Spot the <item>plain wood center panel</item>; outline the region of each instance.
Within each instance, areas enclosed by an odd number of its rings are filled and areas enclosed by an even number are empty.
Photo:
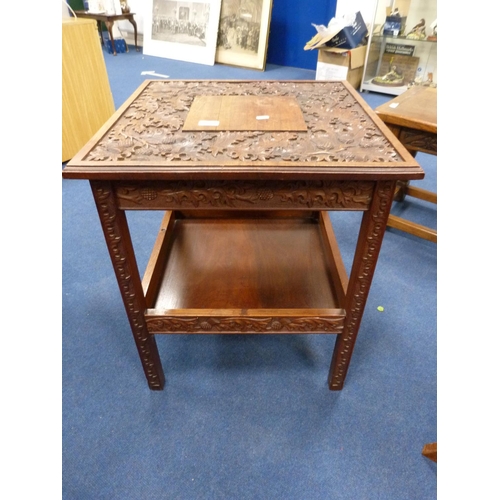
[[[317,221],[304,219],[276,220],[243,219],[239,220],[177,220],[173,235],[173,243],[167,259],[166,269],[155,306],[157,310],[166,309],[227,308],[244,309],[301,308],[335,308],[339,306],[334,294],[322,239]]]
[[[196,131],[205,130],[230,131],[307,131],[307,126],[297,100],[294,96],[195,96],[183,127],[183,131]]]

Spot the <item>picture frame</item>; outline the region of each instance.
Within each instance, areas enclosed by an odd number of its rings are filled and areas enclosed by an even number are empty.
[[[224,64],[265,71],[273,0],[222,0],[215,62]]]
[[[208,65],[214,65],[218,30],[221,8],[221,0],[203,0],[189,1],[167,0],[149,0],[144,17],[144,31],[143,54],[148,55],[183,61]]]

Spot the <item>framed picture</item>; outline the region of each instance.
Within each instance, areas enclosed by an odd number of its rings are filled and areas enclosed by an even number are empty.
[[[216,43],[221,7],[221,0],[178,1],[174,0],[148,0],[148,4],[144,18],[144,31],[143,54],[209,65],[213,65],[215,61]]]
[[[215,60],[219,63],[261,70],[265,70],[272,5],[272,0],[222,0],[216,55]]]

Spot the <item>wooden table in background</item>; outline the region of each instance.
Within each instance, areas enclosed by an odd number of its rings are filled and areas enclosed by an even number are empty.
[[[376,108],[376,112],[406,148],[414,157],[418,151],[437,156],[437,88],[422,86],[414,86],[390,101]],[[437,242],[437,231],[390,214],[388,226],[401,230],[430,241]],[[408,181],[398,183],[395,201],[403,201],[406,195],[437,204],[437,194],[411,185]]]
[[[107,28],[110,39],[113,52],[113,55],[116,55],[115,45],[112,30],[115,21],[124,20],[128,20],[132,25],[134,29],[134,36],[136,51],[140,50],[137,43],[137,25],[134,19],[135,13],[125,13],[112,15],[91,13],[86,11],[79,10],[74,12],[78,18],[88,19],[92,19],[96,21],[101,38],[101,43],[104,44],[101,22],[103,22]],[[127,51],[128,53],[128,46]]]
[[[162,390],[165,379],[155,339],[156,334],[333,334],[337,335],[328,380],[330,390],[342,390],[380,251],[397,181],[423,178],[425,172],[348,82],[304,81],[149,81],[145,81],[91,141],[64,167],[64,179],[89,179],[121,295],[150,389]],[[162,210],[165,214],[146,270],[141,279],[125,213],[129,210]],[[344,266],[330,220],[329,211],[362,211],[362,215],[353,262],[349,278]]]

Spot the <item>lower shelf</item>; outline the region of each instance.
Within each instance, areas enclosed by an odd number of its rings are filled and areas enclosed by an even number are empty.
[[[312,310],[283,309],[273,310],[258,309],[254,310],[243,309],[237,310],[211,309],[191,310],[148,310],[146,317],[149,334],[283,334],[338,334],[342,332],[345,319],[345,311],[338,309]]]
[[[251,218],[251,216],[234,218],[184,218],[173,212],[167,212],[143,282],[148,307],[146,319],[149,333],[338,333],[342,331],[345,315],[343,304],[347,280],[327,214],[304,217]]]

